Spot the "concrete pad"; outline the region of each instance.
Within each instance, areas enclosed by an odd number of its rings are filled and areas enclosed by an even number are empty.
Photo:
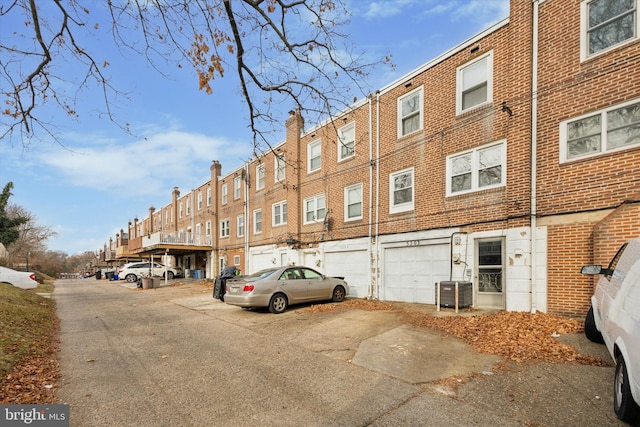
[[[235,309],[236,307],[228,305],[221,301],[213,298],[210,293],[206,293],[206,294],[173,299],[169,300],[169,302],[188,308],[196,310],[204,310]]]
[[[498,356],[476,353],[471,347],[460,340],[440,332],[427,329],[418,329],[407,325],[403,325],[363,341],[360,345],[351,363],[415,384],[423,383],[454,376],[465,376],[480,372],[491,371],[494,365],[501,360]]]

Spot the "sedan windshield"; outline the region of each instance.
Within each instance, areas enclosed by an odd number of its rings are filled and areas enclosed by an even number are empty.
[[[251,281],[260,280],[265,278],[271,275],[279,269],[265,269],[267,270],[262,270],[252,274],[244,277],[245,281]]]

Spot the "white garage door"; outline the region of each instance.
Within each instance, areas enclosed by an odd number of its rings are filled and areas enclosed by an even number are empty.
[[[370,263],[366,249],[361,251],[339,252],[325,252],[324,274],[330,276],[337,276],[344,277],[350,289],[349,297],[358,298],[364,298],[369,296],[370,278],[369,280]]]
[[[249,265],[249,271],[245,273],[251,274],[263,269],[274,267],[278,265],[273,263],[273,260],[276,254],[270,253],[262,253],[258,254],[251,254]]]
[[[445,244],[388,248],[384,250],[383,291],[383,299],[389,301],[396,301],[435,304],[435,283],[437,282],[449,280],[450,272],[449,246]]]

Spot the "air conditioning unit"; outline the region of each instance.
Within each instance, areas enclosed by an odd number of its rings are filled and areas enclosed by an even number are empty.
[[[473,291],[472,282],[462,281],[443,281],[438,284],[440,291],[440,307],[455,307],[455,292],[456,282],[458,285],[458,307],[460,308],[472,306]],[[437,303],[437,293],[438,289],[436,287],[436,305]]]

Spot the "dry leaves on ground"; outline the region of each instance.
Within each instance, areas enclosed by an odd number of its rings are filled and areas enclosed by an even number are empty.
[[[519,363],[534,362],[570,363],[596,365],[605,365],[605,362],[597,358],[581,355],[576,349],[557,340],[554,335],[559,335],[582,332],[584,325],[582,321],[544,313],[512,312],[500,312],[493,314],[434,316],[423,311],[413,310],[405,304],[401,304],[359,299],[352,299],[339,304],[312,305],[308,310],[317,313],[345,309],[384,310],[397,311],[402,321],[412,325],[440,330],[463,340],[479,352],[497,355]]]

